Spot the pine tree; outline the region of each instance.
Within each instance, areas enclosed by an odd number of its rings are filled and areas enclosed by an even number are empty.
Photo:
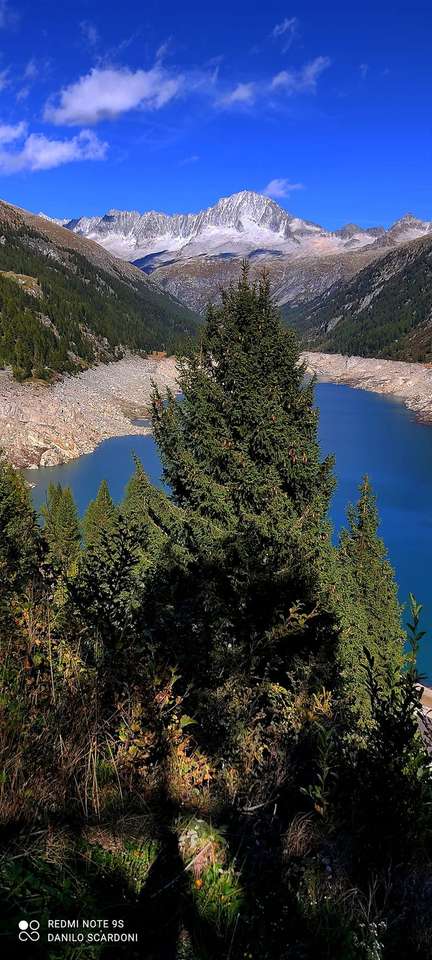
[[[2,459],[0,459],[0,589],[5,598],[13,593],[20,593],[34,573],[37,565],[39,541],[39,533],[35,512],[32,506],[28,489],[21,475]]]
[[[55,541],[56,533],[56,521],[59,504],[62,496],[62,488],[60,483],[55,484],[50,483],[47,490],[46,499],[40,510],[44,523],[44,531],[46,540],[50,543]]]
[[[118,651],[127,645],[131,648],[135,635],[135,627],[139,612],[138,592],[139,585],[136,575],[138,558],[135,541],[123,520],[120,516],[116,526],[110,537],[108,550],[101,550],[99,543],[89,545],[85,551],[76,577],[68,583],[70,597],[81,618],[83,635],[87,638],[87,645],[93,649],[97,647],[104,655],[113,653],[114,649]]]
[[[341,594],[338,599],[342,627],[339,648],[339,655],[342,679],[356,711],[367,714],[366,663],[364,651],[366,647],[373,660],[381,682],[391,682],[391,677],[400,669],[403,659],[403,630],[401,624],[401,612],[393,570],[388,560],[385,546],[378,534],[379,520],[375,496],[366,476],[360,486],[360,495],[357,505],[348,507],[348,529],[343,530],[340,537],[339,555],[342,579]]]
[[[106,480],[102,480],[96,498],[89,503],[88,507],[83,520],[83,526],[84,540],[86,548],[92,547],[94,549],[106,549],[109,544],[109,540],[115,530],[118,513],[116,508],[112,500]]]
[[[55,485],[49,484],[46,503],[40,511],[44,519],[44,532],[48,547],[50,561],[55,569],[63,574],[69,574],[79,558],[81,535],[77,508],[70,487],[62,488],[60,484]]]
[[[181,404],[170,394],[165,405],[156,391],[153,409],[155,435],[161,451],[165,478],[171,489],[175,503],[183,509],[185,541],[192,558],[188,571],[179,577],[174,607],[179,616],[171,629],[183,637],[183,650],[199,662],[211,646],[213,656],[220,664],[237,656],[251,664],[272,659],[272,648],[277,648],[285,666],[299,644],[317,646],[325,618],[317,614],[324,581],[329,575],[331,550],[327,512],[333,484],[331,459],[321,460],[317,438],[317,412],[313,405],[313,382],[305,382],[305,369],[299,361],[299,350],[295,334],[284,327],[272,302],[267,278],[263,276],[258,284],[250,285],[246,265],[239,283],[222,294],[222,307],[209,310],[200,346],[180,363]]]
[[[121,512],[141,551],[141,561],[146,566],[150,565],[160,553],[163,547],[167,545],[169,537],[173,541],[181,520],[181,511],[170,500],[166,493],[156,487],[149,481],[142,464],[138,457],[134,455],[135,470],[127,485],[121,508]]]
[[[355,824],[354,838],[355,858],[370,871],[393,862],[399,871],[401,863],[412,863],[415,856],[422,857],[430,836],[431,822],[430,812],[432,789],[430,766],[430,722],[423,712],[421,700],[422,694],[421,677],[417,670],[417,659],[420,642],[424,635],[420,627],[421,605],[410,595],[411,617],[408,627],[410,653],[406,655],[404,668],[393,675],[392,682],[383,688],[372,654],[366,654],[366,684],[371,720],[356,748],[344,752],[341,788],[342,820],[349,813],[349,822]],[[349,724],[349,715],[344,717]]]

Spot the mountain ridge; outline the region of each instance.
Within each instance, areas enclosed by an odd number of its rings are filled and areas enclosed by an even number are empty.
[[[311,349],[350,356],[358,356],[431,363],[432,359],[432,236],[426,236],[389,250],[385,256],[372,262],[349,279],[341,280],[309,302],[294,307],[286,304],[283,311],[287,322],[296,327]]]
[[[251,253],[258,242],[267,240],[267,244],[293,256],[314,253],[322,256],[352,248],[354,242],[356,249],[373,244],[383,236],[388,236],[395,244],[416,238],[432,231],[432,221],[423,221],[408,212],[387,228],[380,226],[362,227],[350,222],[335,230],[329,230],[319,224],[292,214],[271,198],[257,192],[245,190],[220,199],[214,204],[195,213],[181,213],[169,214],[154,210],[147,211],[110,209],[101,216],[82,216],[68,220],[48,218],[73,232],[94,240],[115,255],[134,261],[150,255],[158,258],[152,266],[161,265],[173,252],[182,259],[212,253]]]
[[[116,258],[96,243],[73,233],[58,225],[0,200],[0,365],[11,365],[17,379],[50,379],[57,374],[75,372],[102,360],[109,361],[122,356],[125,351],[175,350],[183,336],[195,333],[198,318],[133,265]]]

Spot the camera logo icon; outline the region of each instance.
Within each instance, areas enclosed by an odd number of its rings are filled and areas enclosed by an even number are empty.
[[[21,920],[18,925],[19,929],[18,937],[21,942],[24,942],[29,940],[35,943],[39,941],[40,937],[39,928],[40,930],[40,922],[36,920],[26,921],[28,920]]]

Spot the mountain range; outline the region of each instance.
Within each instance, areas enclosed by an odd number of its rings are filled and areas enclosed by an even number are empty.
[[[220,200],[208,209],[195,213],[169,215],[154,211],[145,212],[110,210],[105,215],[56,221],[60,225],[74,233],[95,241],[117,257],[130,261],[155,279],[159,285],[193,309],[202,313],[209,299],[215,299],[221,286],[237,276],[241,259],[247,258],[254,269],[268,268],[277,302],[296,305],[312,300],[338,282],[351,278],[366,266],[398,246],[432,233],[432,223],[407,214],[387,229],[381,226],[362,227],[350,222],[338,230],[330,231],[316,223],[294,216],[268,197],[252,191],[243,191]]]

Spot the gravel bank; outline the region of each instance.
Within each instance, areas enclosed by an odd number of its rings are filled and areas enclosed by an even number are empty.
[[[307,352],[302,355],[309,371],[315,374],[319,379],[347,385],[392,396],[404,402],[407,407],[415,413],[418,419],[427,422],[432,422],[432,368],[423,364],[356,357],[348,357],[336,354],[314,353]]]
[[[160,386],[175,387],[176,373],[176,358],[167,358],[160,361],[135,357],[128,357],[116,363],[104,364],[73,377],[65,377],[62,381],[50,386],[16,383],[8,371],[0,371],[0,446],[9,460],[17,467],[35,468],[60,464],[90,452],[103,440],[111,437],[149,432],[147,427],[133,424],[131,420],[145,415],[149,406],[152,380]]]

